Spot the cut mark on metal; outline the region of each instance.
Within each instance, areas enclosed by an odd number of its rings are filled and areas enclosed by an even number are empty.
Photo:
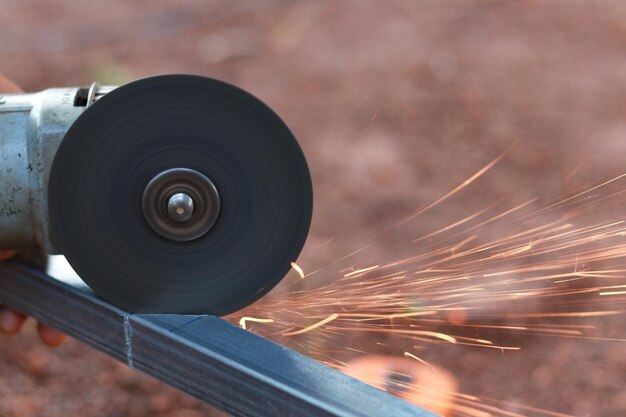
[[[123,320],[124,332],[125,341],[126,349],[126,362],[129,367],[133,368],[133,361],[132,338],[132,326],[130,320],[130,315],[126,313]]]

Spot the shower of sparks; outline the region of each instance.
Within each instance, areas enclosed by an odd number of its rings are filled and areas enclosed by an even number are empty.
[[[598,327],[597,318],[623,314],[626,309],[626,239],[626,173],[613,178],[578,190],[557,200],[542,203],[537,199],[507,203],[505,198],[469,213],[461,214],[446,225],[412,237],[406,244],[407,253],[398,253],[395,259],[365,259],[364,263],[356,259],[378,238],[307,275],[316,279],[288,283],[289,295],[265,299],[241,312],[249,316],[268,316],[262,321],[243,316],[240,322],[245,329],[245,320],[262,322],[254,331],[298,350],[340,370],[356,352],[363,354],[393,353],[432,367],[424,359],[430,347],[444,348],[491,349],[502,355],[524,350],[523,345],[510,342],[512,333],[593,341],[622,342],[626,340],[605,336]],[[448,392],[447,397],[454,399],[458,416],[525,415],[508,411],[505,402]],[[449,199],[487,173],[504,156],[505,152],[457,186],[409,214],[393,227],[411,228],[413,219]],[[561,413],[515,404],[516,409],[535,414],[563,417]],[[302,279],[305,275],[301,268],[291,263]],[[420,356],[406,350],[419,350]]]
[[[302,269],[299,265],[294,262],[291,262],[290,264],[293,269],[298,273],[301,279],[305,277],[305,275]]]

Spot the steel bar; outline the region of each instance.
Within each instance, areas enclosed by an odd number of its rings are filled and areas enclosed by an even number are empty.
[[[55,280],[25,261],[13,261],[0,265],[0,301],[50,325],[128,365],[235,416],[320,416],[433,417],[433,414],[356,380],[298,353],[235,326],[217,317],[210,316],[158,315],[136,315],[128,314],[100,299],[90,292]]]

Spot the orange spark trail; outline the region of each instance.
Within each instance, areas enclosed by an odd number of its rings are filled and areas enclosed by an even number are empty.
[[[427,362],[415,355],[409,352],[405,351],[404,354],[404,356],[411,358],[427,366],[431,369],[436,372],[438,372],[437,368],[433,366]]]
[[[344,275],[345,278],[351,277],[357,275],[371,271],[376,269],[379,268],[379,265],[375,265],[370,267],[369,267],[353,271]]]
[[[303,271],[301,267],[294,262],[291,262],[290,264],[293,269],[298,273],[301,279],[305,276]]]
[[[266,319],[251,317],[242,317],[239,321],[240,326],[241,328],[246,329],[246,324],[249,320],[251,322],[264,323],[272,323],[275,321],[272,319]]]
[[[400,221],[396,226],[402,225],[414,218],[422,214],[443,202],[468,186],[487,172],[494,166],[515,146],[516,142],[514,142],[493,160],[463,182],[454,188],[433,201],[418,209]]]
[[[336,313],[333,313],[328,317],[312,325],[297,331],[282,333],[283,336],[293,336],[303,334],[311,331],[315,329],[331,322],[338,318],[340,316]]]

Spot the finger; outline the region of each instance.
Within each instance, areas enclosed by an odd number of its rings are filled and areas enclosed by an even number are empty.
[[[13,335],[19,332],[23,326],[27,318],[24,314],[15,311],[7,308],[0,308],[0,332],[5,333],[3,334]]]
[[[51,347],[57,347],[64,343],[67,339],[67,336],[59,331],[41,323],[37,323],[37,328],[40,338],[45,344]]]
[[[4,92],[5,93],[12,93],[21,92],[21,89],[14,83],[10,81],[5,77],[1,74],[0,75],[0,91]]]

